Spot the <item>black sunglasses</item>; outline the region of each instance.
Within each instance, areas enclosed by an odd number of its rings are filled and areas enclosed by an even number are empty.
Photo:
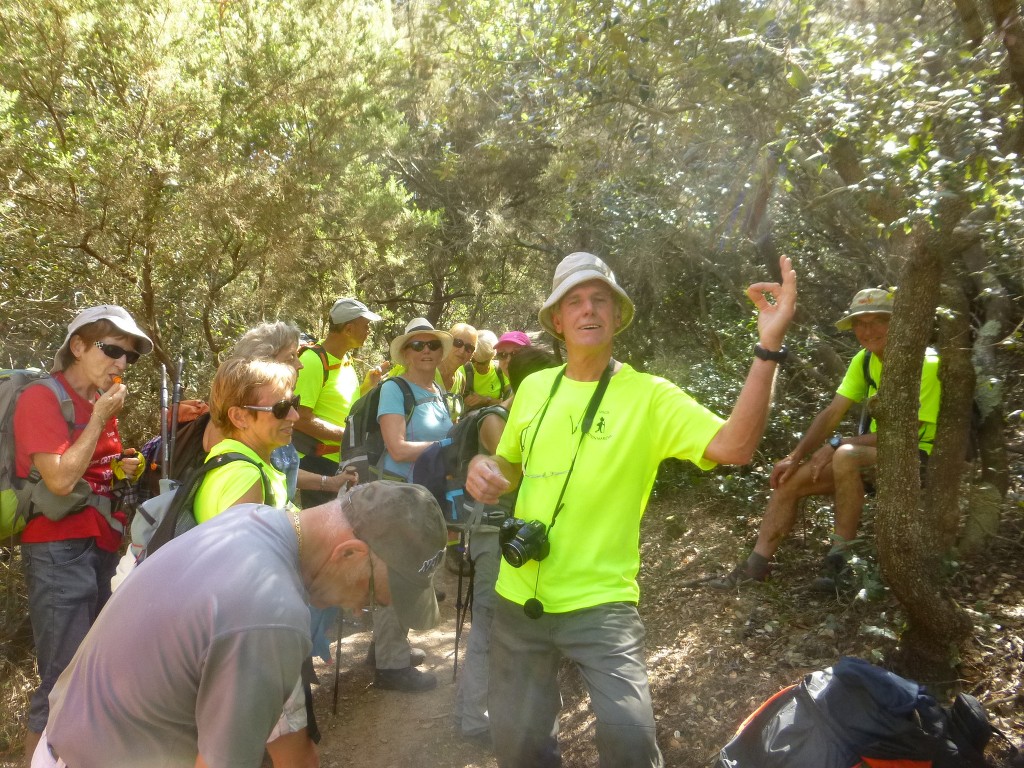
[[[120,359],[122,356],[126,358],[126,363],[129,365],[136,363],[140,357],[140,353],[132,350],[125,349],[117,345],[100,341],[95,341],[94,346],[98,348],[108,357],[114,360]]]
[[[300,395],[297,394],[289,399],[284,399],[275,403],[270,406],[264,406],[244,405],[243,408],[250,410],[264,412],[270,412],[276,419],[281,420],[285,419],[293,408],[297,410],[300,404]]]
[[[517,354],[521,350],[517,350],[513,351],[504,351],[496,353],[496,357],[500,360],[510,359]]]
[[[440,340],[432,339],[430,340],[422,340],[412,341],[405,345],[406,347],[412,349],[416,352],[421,352],[424,348],[428,348],[432,351],[436,351],[441,349],[443,345]]]
[[[452,343],[455,348],[466,348],[466,349],[470,355],[476,350],[474,345],[457,338],[454,338]]]

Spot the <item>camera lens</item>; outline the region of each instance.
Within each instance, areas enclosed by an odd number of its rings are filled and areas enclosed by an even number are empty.
[[[519,568],[530,559],[529,555],[524,551],[522,543],[517,539],[509,542],[502,547],[502,554],[504,558],[512,567]]]

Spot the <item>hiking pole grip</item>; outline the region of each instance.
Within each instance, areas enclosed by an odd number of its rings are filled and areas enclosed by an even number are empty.
[[[168,475],[171,471],[173,462],[173,452],[176,439],[178,424],[178,413],[181,400],[182,388],[182,381],[184,362],[183,357],[179,357],[178,362],[174,385],[172,401],[171,421],[169,442]]]
[[[168,403],[167,372],[166,365],[161,364],[160,410],[161,417],[160,424],[161,448],[161,479],[167,480],[168,476],[169,449],[168,442]]]

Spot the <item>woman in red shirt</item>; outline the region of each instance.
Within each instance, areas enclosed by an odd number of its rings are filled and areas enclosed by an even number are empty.
[[[30,756],[47,722],[49,692],[110,595],[110,579],[114,572],[127,518],[112,502],[112,463],[123,452],[116,419],[124,404],[128,389],[120,381],[126,367],[152,351],[153,343],[123,308],[109,304],[85,309],[73,319],[52,368],[53,378],[73,405],[74,425],[70,430],[57,395],[49,386],[33,385],[18,398],[14,419],[17,476],[27,479],[34,467],[40,479],[40,492],[48,491],[57,508],[62,497],[89,494],[84,505],[60,518],[58,513],[32,514],[21,536],[29,595],[29,609],[41,682],[31,697],[25,752]],[[134,477],[140,459],[127,456],[121,460],[126,476]]]

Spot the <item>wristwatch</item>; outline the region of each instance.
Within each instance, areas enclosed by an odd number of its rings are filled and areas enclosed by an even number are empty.
[[[754,348],[754,354],[757,358],[768,361],[782,362],[786,360],[788,356],[788,348],[784,345],[777,351],[768,350],[759,343],[755,343]]]
[[[839,433],[835,433],[828,441],[828,444],[835,450],[839,448],[842,443],[842,437]]]

